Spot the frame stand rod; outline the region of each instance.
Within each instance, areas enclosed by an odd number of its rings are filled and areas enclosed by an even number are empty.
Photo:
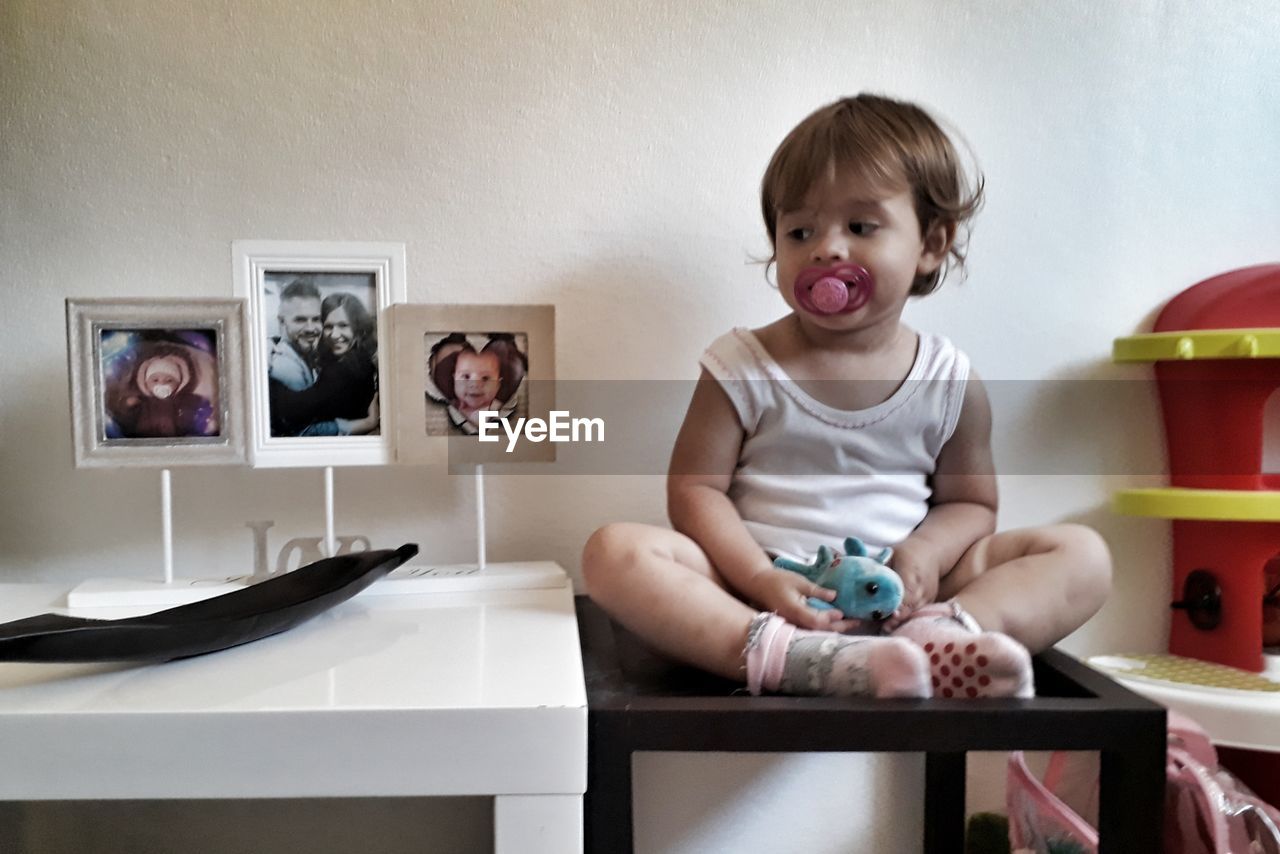
[[[171,472],[166,468],[161,470],[160,490],[164,583],[171,586],[174,582],[173,563]]]
[[[334,475],[332,466],[327,466],[324,470],[325,531],[324,550],[325,557],[333,557],[336,552],[336,544],[334,520]]]
[[[475,471],[476,507],[477,531],[477,563],[479,570],[484,571],[486,564],[486,533],[485,500],[483,472],[483,465],[477,463]]]

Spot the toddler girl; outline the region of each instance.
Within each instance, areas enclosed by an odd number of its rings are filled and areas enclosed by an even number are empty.
[[[1079,525],[1062,525],[995,533],[997,498],[990,443],[991,417],[987,395],[964,354],[943,336],[912,330],[900,318],[908,299],[937,289],[950,263],[964,263],[962,229],[981,203],[981,181],[970,187],[950,139],[928,115],[916,105],[864,94],[826,106],[800,122],[776,151],[762,181],[762,207],[787,315],[757,330],[736,329],[713,342],[701,358],[702,372],[675,446],[668,479],[668,511],[674,530],[635,524],[611,524],[593,534],[584,551],[583,570],[589,594],[619,621],[664,653],[717,674],[745,681],[752,693],[925,697],[1032,696],[1029,651],[1041,651],[1077,628],[1100,608],[1110,585],[1110,557],[1099,535]],[[772,567],[774,556],[809,559],[820,545],[836,546],[854,534],[874,551],[888,545],[905,589],[903,605],[877,636],[846,634],[857,626],[837,611],[810,608],[805,599],[835,597],[798,574]]]

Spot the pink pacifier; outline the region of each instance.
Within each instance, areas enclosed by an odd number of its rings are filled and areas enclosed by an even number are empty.
[[[797,275],[793,288],[794,295],[801,308],[811,313],[824,316],[853,313],[865,305],[874,293],[874,284],[870,272],[857,264],[848,263],[827,267],[812,267],[804,269]]]

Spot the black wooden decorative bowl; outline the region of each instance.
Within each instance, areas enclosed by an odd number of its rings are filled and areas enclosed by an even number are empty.
[[[40,662],[165,661],[208,653],[255,641],[291,629],[359,593],[418,553],[416,544],[407,544],[397,549],[367,551],[327,558],[231,593],[141,616],[112,620],[85,618],[49,613],[0,624],[0,661]]]

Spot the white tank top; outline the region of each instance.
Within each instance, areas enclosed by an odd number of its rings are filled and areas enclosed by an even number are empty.
[[[738,328],[713,341],[699,362],[718,381],[732,403],[746,435],[728,493],[754,539],[767,553],[808,560],[822,544],[838,549],[846,536],[858,536],[872,548],[898,545],[926,516],[931,490],[928,482],[940,451],[954,433],[970,368],[968,358],[945,337],[919,332],[915,362],[903,383],[888,399],[871,408],[854,411],[834,409],[813,398],[787,376],[751,331]]]

